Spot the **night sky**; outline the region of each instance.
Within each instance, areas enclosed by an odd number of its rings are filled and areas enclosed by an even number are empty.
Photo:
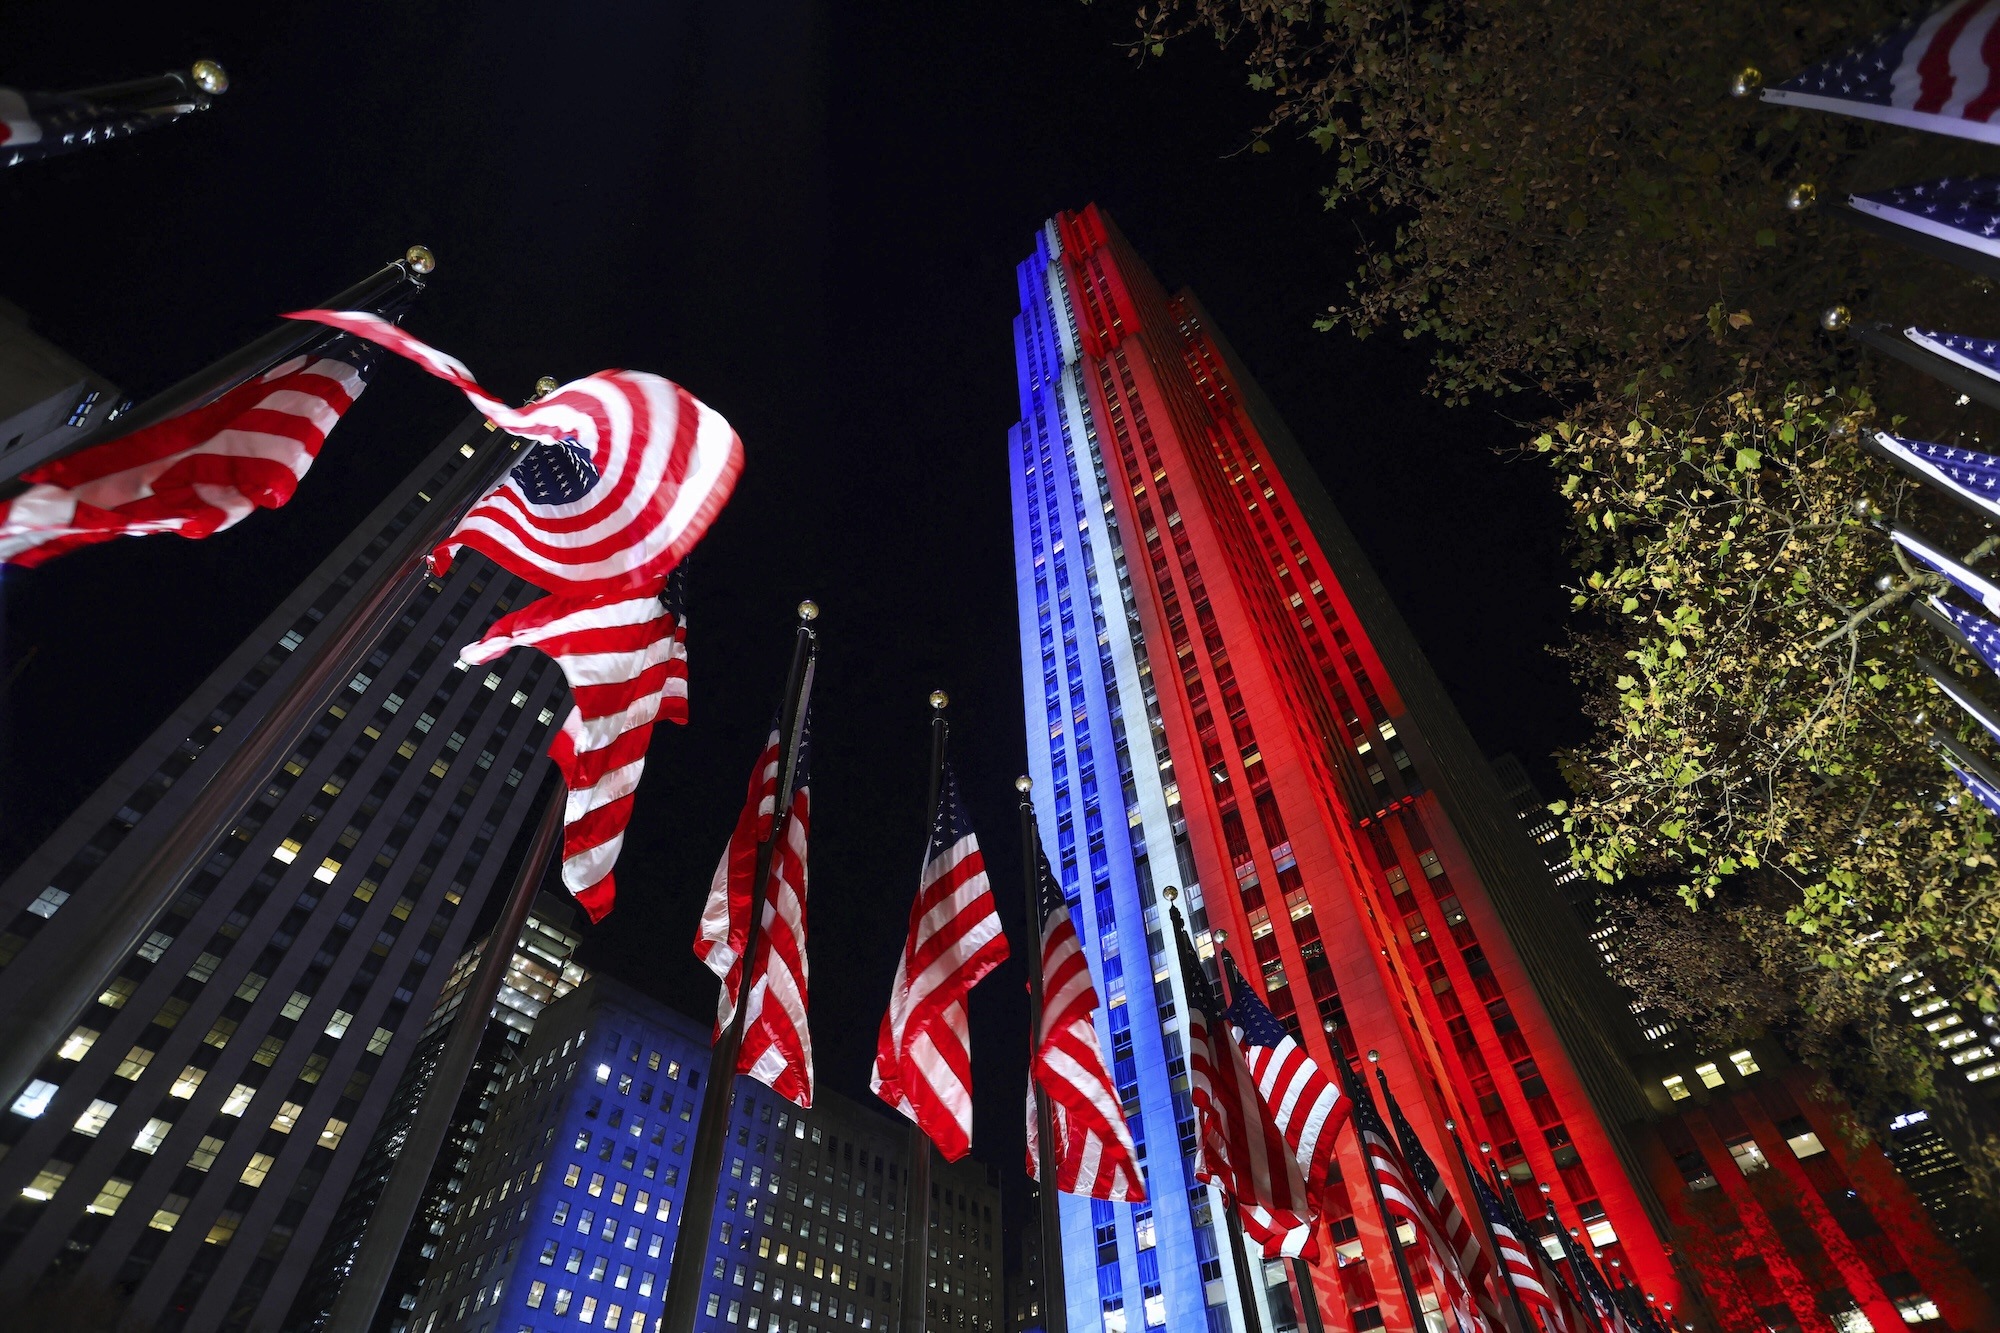
[[[45,335],[142,399],[422,241],[440,266],[406,326],[462,360],[502,398],[611,365],[661,372],[728,416],[747,445],[744,480],[691,565],[691,726],[658,731],[619,870],[620,907],[586,942],[583,959],[693,1014],[710,1012],[715,984],[688,951],[696,918],[779,692],[796,601],[810,595],[824,608],[814,753],[811,911],[814,1033],[820,1084],[860,1097],[922,850],[928,692],[949,690],[956,764],[1018,953],[1023,912],[1012,777],[1025,769],[1005,437],[1018,412],[1011,342],[1015,269],[1048,214],[1096,200],[1171,287],[1192,285],[1291,424],[1487,751],[1515,750],[1548,783],[1550,751],[1583,735],[1573,689],[1545,648],[1563,635],[1561,513],[1540,465],[1498,454],[1520,434],[1499,410],[1446,410],[1419,394],[1427,351],[1393,333],[1363,342],[1309,327],[1353,270],[1359,221],[1320,209],[1318,151],[1239,152],[1264,106],[1233,59],[1196,45],[1135,65],[1127,6],[1042,0],[979,6],[870,3],[837,13],[806,4],[453,4],[92,7],[77,0],[13,0],[0,15],[0,85],[61,90],[218,58],[234,82],[213,112],[125,142],[0,174],[0,289]],[[291,505],[208,541],[122,541],[0,578],[0,874],[14,868],[468,409],[453,389],[392,362],[331,439]],[[1025,973],[1010,962],[974,993],[976,1156],[1001,1168],[1012,1208],[1020,1206]]]

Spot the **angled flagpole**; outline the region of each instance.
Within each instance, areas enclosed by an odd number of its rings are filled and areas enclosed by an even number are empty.
[[[1030,981],[1030,1057],[1028,1078],[1035,1105],[1038,1140],[1038,1199],[1042,1237],[1040,1252],[1044,1333],[1068,1333],[1064,1271],[1060,1256],[1060,1207],[1056,1184],[1052,1114],[1047,1093],[1035,1075],[1036,1058],[1042,1039],[1044,995],[1042,943],[1043,933],[1039,897],[1039,869],[1041,850],[1031,793],[1032,779],[1024,775],[1015,780],[1019,799],[1028,948],[1023,957],[1027,961]]]
[[[1454,1122],[1447,1120],[1444,1126],[1452,1139],[1463,1173],[1474,1188],[1469,1200],[1470,1209],[1478,1215],[1492,1260],[1494,1281],[1503,1287],[1522,1333],[1536,1333],[1537,1326],[1530,1316],[1516,1289],[1491,1221],[1478,1194],[1481,1182],[1472,1165]],[[1482,1151],[1489,1147],[1482,1143]]]
[[[816,637],[811,623],[818,617],[818,606],[808,599],[798,606],[799,621],[780,717],[781,754],[770,827],[758,844],[735,1003],[731,1021],[714,1045],[688,1177],[683,1214],[676,1234],[660,1326],[669,1333],[693,1333],[736,1081],[736,1066],[749,1011],[753,968],[776,844],[783,834],[791,802],[803,722],[807,714],[816,663]]]
[[[22,490],[16,478],[25,471],[162,422],[209,403],[330,336],[325,326],[287,319],[277,327],[238,348],[123,414],[108,419],[54,453],[39,454],[30,443],[0,465],[0,500]],[[423,291],[436,262],[429,248],[413,244],[401,260],[395,260],[323,302],[326,307],[339,310],[361,309],[381,314],[398,308]]]

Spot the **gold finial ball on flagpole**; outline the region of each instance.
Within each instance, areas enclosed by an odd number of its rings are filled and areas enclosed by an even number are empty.
[[[534,398],[539,399],[546,396],[556,390],[559,386],[558,382],[552,377],[544,376],[537,379]]]
[[[1367,1061],[1372,1064],[1379,1063],[1379,1052],[1374,1049],[1370,1049],[1366,1054]]]
[[[411,270],[418,274],[428,274],[437,267],[434,255],[427,247],[420,245],[413,245],[406,250],[405,261]]]
[[[203,92],[210,94],[221,94],[227,91],[229,84],[229,79],[225,69],[219,62],[203,59],[195,62],[191,69],[191,76],[196,86]]]
[[[1762,82],[1761,72],[1755,65],[1743,67],[1733,78],[1730,89],[1732,96],[1739,98],[1748,97],[1760,87]]]
[[[1228,933],[1226,929],[1217,929],[1212,932],[1212,937],[1217,945],[1226,944],[1228,940]]]
[[[797,614],[802,622],[810,622],[817,619],[820,610],[815,602],[807,598],[798,605]]]
[[[1456,1127],[1454,1119],[1448,1118],[1444,1122],[1445,1128],[1449,1131],[1455,1131]]]
[[[929,699],[930,706],[935,710],[942,710],[949,705],[949,697],[944,690],[935,690],[930,694]]]
[[[1026,775],[1021,775],[1015,780],[1014,787],[1017,792],[1024,795],[1028,794],[1032,789],[1032,779]]]
[[[1827,308],[1822,314],[1819,321],[1822,328],[1829,332],[1840,332],[1849,327],[1852,317],[1850,309],[1843,304],[1836,304]]]
[[[1488,1142],[1481,1142],[1479,1146],[1479,1150],[1482,1155],[1491,1155],[1493,1151],[1492,1145]]]
[[[1177,899],[1179,892],[1176,886],[1170,884],[1164,887],[1162,891],[1162,896],[1165,901],[1171,903]]]
[[[1786,196],[1785,204],[1789,211],[1798,212],[1811,208],[1816,201],[1816,187],[1811,181],[1802,181],[1793,186]]]

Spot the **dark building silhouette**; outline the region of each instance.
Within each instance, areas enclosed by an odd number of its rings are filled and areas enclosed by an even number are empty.
[[[540,894],[519,938],[467,1079],[459,1091],[445,1143],[430,1169],[414,1221],[405,1236],[389,1283],[370,1327],[392,1333],[405,1331],[499,1091],[545,1005],[573,990],[586,974],[571,958],[580,939],[575,907],[565,898]],[[458,960],[423,1031],[421,1043],[404,1072],[287,1321],[289,1330],[323,1329],[405,1141],[434,1080],[446,1045],[493,936],[485,936]]]
[[[164,1330],[275,1329],[289,1307],[415,1051],[431,1008],[481,906],[519,846],[547,768],[545,745],[567,695],[560,673],[536,653],[515,653],[490,669],[459,669],[455,652],[503,611],[536,593],[476,557],[417,587],[291,750],[275,759],[257,797],[213,826],[208,854],[90,1004],[0,1116],[0,1297],[73,1279],[120,1294],[134,1323]],[[109,924],[106,906],[303,671],[300,653],[362,595],[378,561],[400,560],[413,521],[474,454],[483,424],[473,418],[442,442],[0,889],[0,1012],[30,1012],[58,966]]]

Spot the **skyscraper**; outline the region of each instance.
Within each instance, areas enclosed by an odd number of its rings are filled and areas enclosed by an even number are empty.
[[[518,653],[489,669],[460,670],[455,650],[532,589],[475,558],[413,593],[286,757],[274,763],[258,797],[214,824],[207,858],[0,1118],[0,1295],[73,1279],[124,1295],[133,1320],[164,1330],[273,1328],[284,1316],[422,1033],[410,1012],[426,1015],[521,830],[547,771],[544,748],[563,699],[562,676],[537,654]],[[449,435],[0,889],[0,1010],[26,1012],[80,939],[109,928],[119,893],[170,831],[183,827],[219,768],[253,737],[380,562],[407,559],[421,512],[487,449],[476,417]]]
[[[432,1162],[420,1202],[370,1326],[382,1333],[406,1333],[429,1265],[436,1254],[502,1084],[523,1049],[543,1007],[573,990],[586,974],[571,958],[578,944],[577,913],[571,903],[546,892],[538,895],[519,937],[468,1077],[456,1093],[456,1105],[442,1150]],[[375,1222],[375,1209],[436,1076],[446,1043],[492,939],[490,933],[468,949],[455,965],[424,1028],[418,1049],[407,1065],[289,1315],[286,1327],[304,1333],[324,1327],[367,1228]]]
[[[517,1064],[504,1081],[411,1323],[417,1333],[548,1332],[587,1327],[623,1333],[657,1333],[685,1195],[685,1179],[710,1057],[710,1029],[598,973],[544,1013]],[[902,1122],[822,1088],[810,1110],[801,1110],[748,1079],[740,1081],[724,1156],[713,1233],[707,1240],[696,1323],[699,1332],[800,1333],[894,1329],[907,1244],[907,1132]],[[1000,1326],[1001,1199],[987,1167],[969,1160],[934,1170],[929,1271],[932,1328],[997,1330]]]
[[[1505,791],[1297,445],[1192,293],[1167,294],[1101,212],[1093,207],[1051,219],[1018,272],[1021,312],[1015,322],[1022,419],[1009,438],[1023,663],[1035,808],[1105,1000],[1099,1022],[1150,1185],[1147,1205],[1063,1200],[1061,1246],[1071,1327],[1287,1329],[1297,1305],[1275,1264],[1241,1297],[1230,1279],[1216,1197],[1192,1182],[1193,1115],[1186,1091],[1183,997],[1161,921],[1160,890],[1176,882],[1204,955],[1219,933],[1272,1009],[1323,1065],[1376,1053],[1391,1089],[1461,1201],[1469,1197],[1449,1123],[1475,1158],[1486,1150],[1533,1220],[1551,1203],[1613,1276],[1688,1327],[1711,1326],[1658,1193],[1674,1169],[1652,1126],[1672,1114],[1664,1084],[1641,1082],[1651,1053]],[[1343,1131],[1323,1213],[1315,1297],[1331,1328],[1422,1327],[1405,1296],[1352,1133]],[[1887,1240],[1844,1270],[1876,1282],[1876,1310],[1912,1258]],[[1807,1292],[1797,1325],[1832,1328]],[[1723,1328],[1760,1328],[1734,1310]],[[1436,1299],[1419,1275],[1419,1306]]]

